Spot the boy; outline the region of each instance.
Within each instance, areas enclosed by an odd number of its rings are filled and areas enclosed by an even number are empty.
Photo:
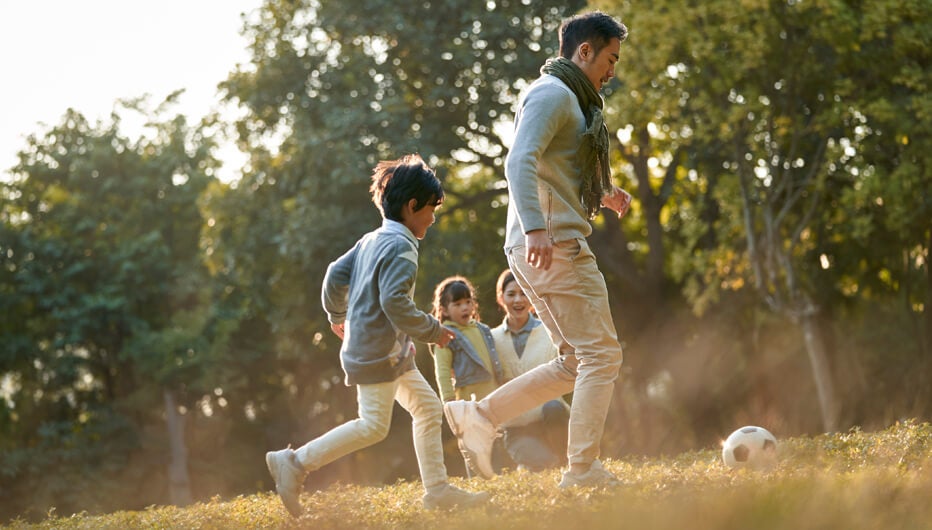
[[[375,168],[370,189],[373,201],[383,217],[382,226],[362,237],[353,248],[329,265],[323,282],[322,301],[333,331],[342,339],[341,358],[347,385],[356,385],[359,418],[340,425],[296,450],[289,448],[266,453],[266,462],[283,503],[292,515],[299,517],[303,510],[299,498],[306,474],[345,455],[380,441],[388,435],[394,401],[398,401],[413,417],[414,445],[425,493],[423,503],[427,509],[471,506],[484,502],[489,498],[488,492],[472,493],[458,489],[447,482],[441,439],[442,405],[437,396],[415,366],[413,339],[445,346],[455,335],[431,316],[417,309],[412,299],[417,269],[418,244],[435,220],[434,213],[445,195],[435,174],[418,155],[409,155],[397,160],[380,162]]]

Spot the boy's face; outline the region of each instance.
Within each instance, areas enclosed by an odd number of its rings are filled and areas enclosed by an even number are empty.
[[[412,233],[419,241],[424,238],[428,229],[435,221],[435,217],[434,213],[441,205],[443,201],[439,201],[434,204],[428,204],[419,210],[413,211],[418,201],[412,198],[404,207],[402,211],[402,222]]]

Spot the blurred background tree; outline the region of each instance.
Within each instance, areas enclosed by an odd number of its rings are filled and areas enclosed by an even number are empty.
[[[624,14],[633,29],[608,106],[616,111],[622,170],[632,178],[640,208],[624,231],[608,229],[618,264],[628,263],[623,249],[634,249],[648,268],[665,267],[663,275],[648,272],[643,285],[660,293],[659,281],[674,282],[685,297],[667,297],[664,313],[652,313],[646,331],[633,332],[647,361],[635,352],[632,366],[642,383],[642,398],[653,388],[672,418],[685,418],[695,433],[741,414],[766,419],[782,430],[830,430],[867,420],[862,407],[878,392],[875,370],[907,370],[919,396],[930,373],[927,341],[929,205],[924,193],[912,193],[895,207],[882,206],[905,190],[930,189],[927,152],[928,124],[920,118],[898,127],[892,108],[927,116],[930,44],[927,3],[752,2],[652,3],[605,1],[594,6]],[[873,335],[866,309],[878,305],[905,309],[886,313],[885,334],[898,330],[898,361],[885,369],[866,356],[862,340]],[[880,237],[868,248],[863,241],[877,218],[895,211],[903,214],[895,238]],[[898,416],[891,411],[916,410],[923,398],[909,392],[883,413],[887,422]],[[896,178],[879,177],[892,171],[867,160],[884,144],[885,160],[901,169]],[[699,320],[675,318],[685,300]],[[641,224],[645,247],[625,236]],[[799,353],[810,361],[807,374],[794,358]],[[674,441],[684,436],[674,419],[664,430],[675,429]],[[818,424],[812,420],[813,402],[821,412]],[[681,352],[656,352],[668,343]],[[708,378],[696,374],[709,369]]]
[[[494,280],[505,264],[502,252],[505,194],[501,168],[506,148],[501,129],[506,128],[519,90],[555,48],[558,22],[583,3],[535,2],[472,3],[437,1],[400,5],[391,1],[360,2],[268,2],[257,22],[246,27],[254,60],[220,85],[229,99],[243,105],[245,116],[235,124],[243,149],[250,153],[249,169],[236,187],[209,194],[207,204],[217,222],[208,232],[212,268],[225,286],[218,302],[236,323],[225,352],[231,363],[243,363],[236,374],[249,374],[224,387],[249,400],[255,426],[263,431],[262,448],[305,442],[354,416],[355,389],[343,387],[337,342],[320,307],[319,292],[326,265],[381,222],[368,194],[371,171],[378,161],[419,151],[441,175],[447,196],[436,225],[422,245],[417,300],[422,308],[429,308],[432,287],[448,274],[465,274],[480,286],[484,307],[494,307]],[[337,478],[379,482],[414,473],[411,446],[403,434],[392,439],[403,458],[383,459],[377,470],[355,464],[373,457],[366,451],[339,461],[311,478],[320,487]],[[431,359],[424,348],[418,362],[431,374]],[[402,412],[394,420],[402,425],[411,423]],[[410,431],[397,425],[393,432]]]
[[[199,247],[200,215],[197,202],[217,165],[201,126],[188,125],[183,117],[166,117],[171,100],[149,111],[141,100],[127,105],[149,117],[148,136],[133,141],[119,134],[120,118],[115,114],[109,124],[92,125],[72,110],[41,137],[31,136],[15,170],[19,178],[4,184],[2,197],[3,303],[4,307],[2,365],[5,399],[1,467],[4,480],[4,513],[33,513],[30,509],[53,506],[66,510],[109,508],[109,499],[148,498],[169,483],[172,502],[191,502],[182,418],[177,408],[192,408],[208,382],[212,363],[205,323],[207,273]]]

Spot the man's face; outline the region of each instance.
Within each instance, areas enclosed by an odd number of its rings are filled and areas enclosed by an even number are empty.
[[[577,64],[591,82],[597,91],[601,90],[604,83],[614,77],[615,66],[619,58],[621,41],[617,38],[612,38],[598,53],[594,53],[594,47],[588,42],[581,44],[572,58],[573,62]]]

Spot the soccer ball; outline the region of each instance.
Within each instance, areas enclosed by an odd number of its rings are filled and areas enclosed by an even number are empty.
[[[755,426],[745,426],[733,432],[723,443],[722,458],[725,465],[731,468],[740,468],[745,467],[757,470],[771,468],[776,462],[777,440],[770,432],[763,428]]]

